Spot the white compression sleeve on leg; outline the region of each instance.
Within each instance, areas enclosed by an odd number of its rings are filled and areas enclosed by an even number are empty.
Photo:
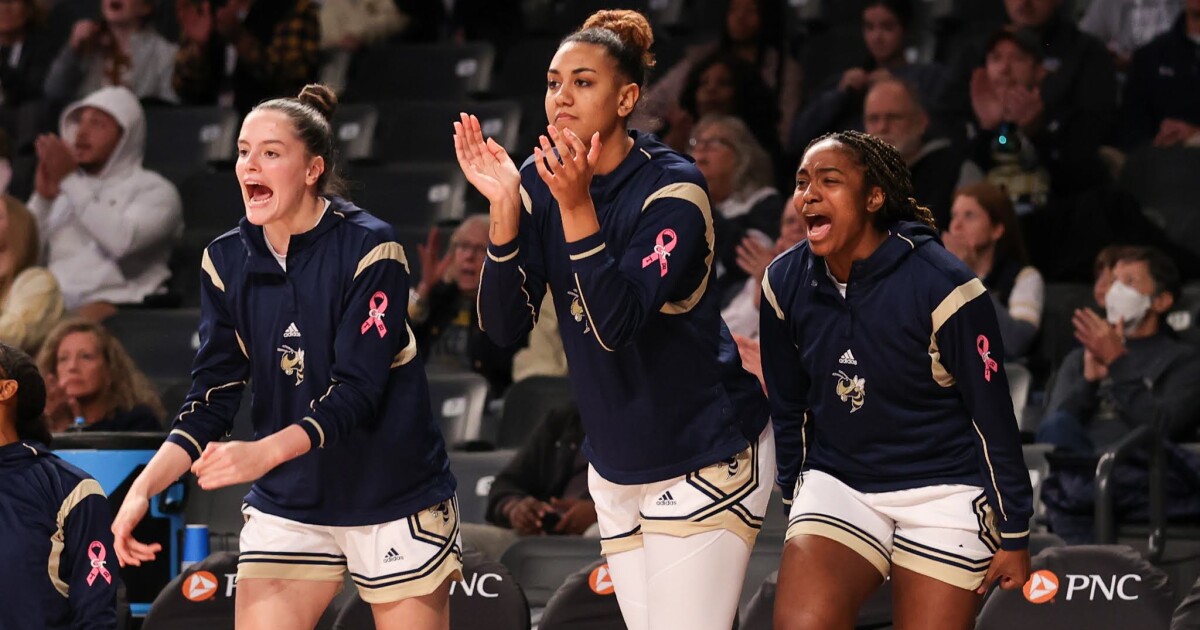
[[[633,550],[607,555],[607,562],[618,602],[628,630],[649,630],[647,611],[647,574],[644,548],[640,547]]]
[[[716,530],[685,537],[676,537],[660,534],[644,534],[645,561],[648,578],[649,626],[655,630],[730,630],[736,615],[750,550],[742,538],[726,530]]]

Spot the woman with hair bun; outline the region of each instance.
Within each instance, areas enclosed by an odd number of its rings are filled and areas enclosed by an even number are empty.
[[[159,546],[140,543],[130,535],[153,497],[190,468],[203,490],[254,481],[243,508],[246,521],[241,533],[236,611],[238,628],[313,628],[349,572],[363,600],[371,604],[377,628],[447,629],[450,580],[461,578],[458,512],[442,436],[431,415],[427,384],[405,308],[409,290],[408,261],[390,226],[337,195],[338,182],[330,121],[337,99],[325,85],[309,85],[296,97],[261,102],[244,120],[239,138],[236,171],[247,213],[237,228],[216,239],[204,252],[199,348],[193,370],[193,385],[165,443],[132,486],[114,522],[115,546],[122,563],[137,565],[153,558]],[[218,442],[230,429],[247,381],[253,382],[252,417],[257,440]]]
[[[703,176],[691,161],[650,136],[626,128],[653,62],[651,25],[635,11],[599,11],[561,43],[547,71],[547,132],[520,169],[493,139],[484,139],[477,118],[465,114],[454,124],[456,156],[469,181],[490,201],[491,227],[478,298],[480,325],[499,345],[513,344],[533,327],[549,283],[586,435],[583,451],[590,464],[589,489],[595,503],[602,541],[625,622],[631,630],[653,628],[728,629],[733,622],[748,558],[769,499],[774,450],[765,401],[756,379],[742,369],[736,347],[719,316],[719,299],[710,286],[715,245],[711,204]]]

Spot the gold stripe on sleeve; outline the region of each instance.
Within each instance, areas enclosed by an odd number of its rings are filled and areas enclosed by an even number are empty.
[[[654,201],[665,198],[673,198],[685,200],[695,205],[702,214],[705,225],[705,237],[707,245],[707,252],[705,256],[705,274],[694,292],[683,300],[665,303],[660,310],[663,314],[674,315],[686,313],[693,309],[705,293],[712,271],[712,264],[715,253],[715,234],[709,197],[701,187],[695,184],[683,182],[667,185],[651,194],[643,204],[643,213]]]
[[[955,384],[955,378],[950,374],[941,361],[940,351],[937,341],[937,334],[942,326],[966,304],[985,293],[986,289],[978,278],[974,278],[952,290],[932,312],[932,330],[928,352],[931,359],[931,371],[932,377],[941,387],[949,387]]]
[[[355,279],[369,267],[378,262],[389,260],[394,260],[400,262],[404,267],[406,273],[409,273],[409,266],[402,246],[398,243],[394,241],[389,241],[376,246],[360,259],[353,277]]]
[[[203,253],[202,257],[201,266],[202,270],[208,275],[214,287],[223,292],[225,291],[225,285],[223,281],[220,277],[210,256],[208,249],[206,248]]]
[[[81,481],[64,499],[57,513],[56,522],[57,527],[51,538],[51,546],[48,563],[48,570],[50,581],[58,593],[65,598],[69,596],[69,585],[60,576],[61,557],[65,546],[65,523],[67,518],[76,506],[89,496],[94,495],[105,497],[103,490],[96,480],[89,478]]]

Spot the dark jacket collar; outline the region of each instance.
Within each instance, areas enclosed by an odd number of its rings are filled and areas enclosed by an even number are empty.
[[[931,242],[940,243],[937,232],[922,222],[901,221],[890,226],[888,236],[868,258],[851,263],[850,280],[857,282],[873,282],[887,276],[918,248]],[[814,256],[813,258],[817,265],[815,272],[817,278],[823,278],[826,283],[833,284],[827,274],[825,261],[822,257]]]
[[[0,447],[0,469],[22,466],[30,460],[50,454],[49,450],[40,443],[32,440],[22,440]]]
[[[349,216],[362,210],[349,201],[337,196],[329,196],[330,205],[317,225],[309,231],[292,236],[288,248],[288,259],[294,259],[300,257],[325,234],[334,228]],[[284,275],[283,271],[272,255],[266,243],[264,227],[253,225],[244,216],[239,223],[239,233],[248,253],[248,268],[250,272]]]

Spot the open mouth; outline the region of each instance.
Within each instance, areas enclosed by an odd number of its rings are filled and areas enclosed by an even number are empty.
[[[273,196],[273,190],[268,186],[258,183],[252,183],[248,182],[244,184],[250,205],[262,205],[269,201]]]
[[[819,214],[805,213],[803,216],[806,226],[809,240],[819,240],[827,236],[831,228],[831,221],[829,217]]]

